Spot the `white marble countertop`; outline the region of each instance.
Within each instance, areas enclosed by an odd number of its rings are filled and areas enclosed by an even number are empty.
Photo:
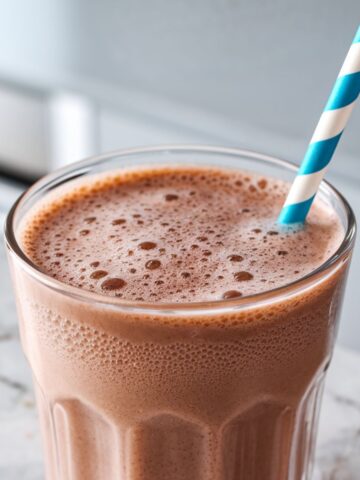
[[[21,351],[19,340],[15,308],[6,261],[3,243],[1,241],[0,250],[0,480],[43,480],[41,443],[31,382],[30,370]],[[321,414],[314,480],[360,480],[360,353],[341,347],[337,347],[328,375]],[[0,226],[2,226],[5,211],[18,193],[12,189],[0,184],[3,201],[0,204]]]

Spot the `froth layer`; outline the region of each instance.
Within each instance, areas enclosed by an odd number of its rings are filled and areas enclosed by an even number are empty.
[[[140,302],[196,302],[238,297],[258,293],[284,285],[311,272],[324,262],[338,247],[344,234],[336,214],[319,201],[315,202],[305,227],[301,230],[284,232],[278,228],[275,222],[288,190],[288,184],[277,180],[228,170],[168,167],[149,170],[130,171],[95,177],[66,190],[58,192],[56,197],[31,211],[25,222],[22,234],[22,241],[26,253],[45,273],[65,283],[102,294]]]

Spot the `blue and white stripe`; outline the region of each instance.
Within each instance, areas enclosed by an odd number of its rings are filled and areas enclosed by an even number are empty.
[[[360,27],[359,27],[334,86],[325,108],[318,123],[296,177],[291,187],[278,221],[283,224],[300,223],[304,222],[324,175],[348,120],[360,91]]]

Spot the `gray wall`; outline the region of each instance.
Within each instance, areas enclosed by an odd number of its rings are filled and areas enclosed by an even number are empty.
[[[280,131],[288,136],[308,138],[321,110],[360,20],[360,0],[272,0],[154,0],[150,1],[136,0],[91,2],[85,0],[76,2],[76,14],[72,17],[71,34],[75,40],[71,67],[81,73],[149,92],[223,116],[236,122],[240,120],[274,132]],[[349,153],[358,153],[360,138],[349,134],[345,140]]]
[[[104,95],[109,87],[124,88],[169,100],[183,109],[187,106],[224,120],[224,124],[238,127],[239,143],[247,141],[242,125],[253,126],[268,135],[272,133],[303,142],[308,139],[325,101],[360,19],[360,0],[152,0],[17,0],[1,3],[0,28],[2,40],[0,44],[0,75],[35,78],[55,86],[75,88],[82,82],[102,86],[100,94]],[[355,129],[354,119],[340,148],[349,155],[355,155],[359,152],[360,138]],[[194,119],[194,128],[202,129],[199,118]],[[108,91],[109,104],[115,98],[114,94]],[[171,119],[176,122],[177,115],[175,107]]]

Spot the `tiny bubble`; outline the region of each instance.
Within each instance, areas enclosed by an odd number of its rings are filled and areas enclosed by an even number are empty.
[[[99,279],[105,277],[108,273],[107,271],[101,270],[97,270],[93,272],[92,272],[90,276],[90,278],[95,279]]]
[[[119,289],[123,288],[126,284],[126,283],[123,279],[115,277],[105,280],[101,285],[102,290],[106,290],[110,291]]]
[[[236,272],[234,275],[235,280],[240,281],[248,281],[253,279],[253,275],[251,273],[244,271],[238,271],[240,272]]]
[[[267,185],[267,181],[264,179],[260,179],[257,183],[260,189],[265,189]]]
[[[242,296],[242,293],[238,291],[234,290],[229,290],[231,291],[226,291],[222,296],[223,299],[227,299],[238,298]]]
[[[117,218],[119,219],[115,219],[112,221],[112,225],[121,225],[127,222],[126,221],[124,218]]]
[[[239,262],[243,261],[243,257],[240,255],[233,254],[226,257],[232,262]]]
[[[84,221],[89,224],[94,223],[92,222],[96,221],[96,217],[88,217],[84,218]]]
[[[146,262],[145,267],[150,270],[154,270],[159,268],[161,266],[161,262],[158,260],[150,260]]]
[[[165,200],[168,201],[173,201],[178,199],[179,198],[178,195],[174,194],[166,194],[165,196]]]
[[[139,244],[139,248],[145,250],[150,250],[155,248],[156,247],[156,243],[150,241],[146,241]]]
[[[182,272],[181,275],[183,278],[189,278],[191,274],[188,272]]]

